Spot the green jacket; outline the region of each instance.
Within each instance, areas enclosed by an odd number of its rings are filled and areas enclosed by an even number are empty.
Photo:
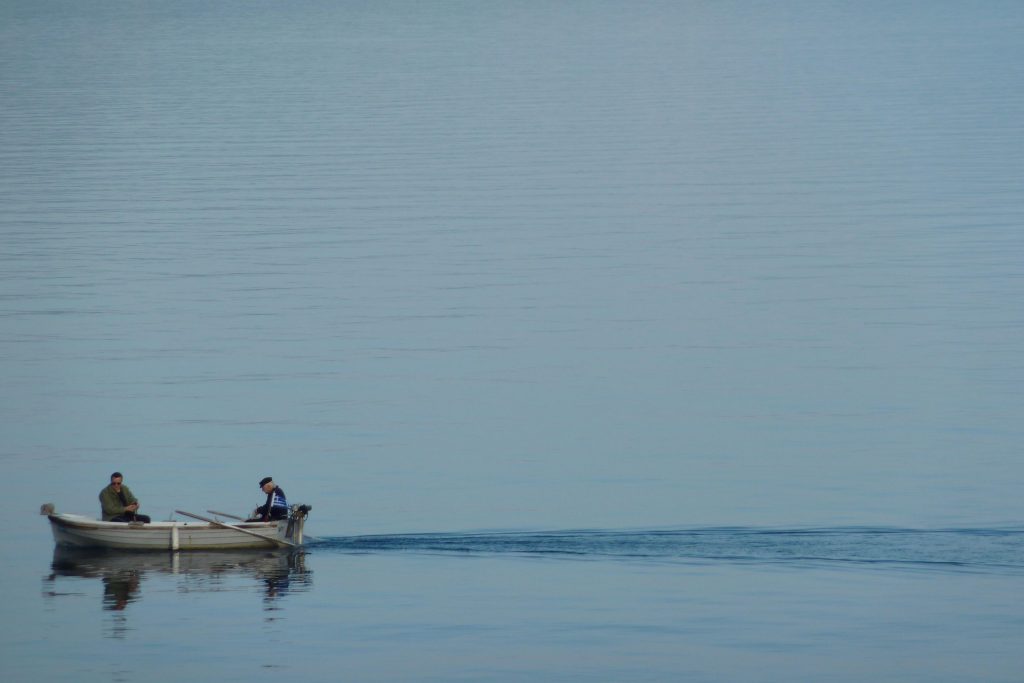
[[[112,485],[109,485],[102,490],[99,495],[99,499],[101,503],[103,520],[107,521],[126,512],[125,507],[138,501],[127,486],[122,483],[121,492],[124,496],[126,503],[122,504],[117,492],[116,493]]]

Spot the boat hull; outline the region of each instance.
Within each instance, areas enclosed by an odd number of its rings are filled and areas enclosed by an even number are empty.
[[[131,550],[228,550],[278,547],[284,542],[300,546],[302,542],[302,519],[295,519],[267,522],[240,523],[236,525],[251,534],[207,523],[169,522],[137,523],[104,522],[76,515],[62,514],[48,514],[55,542],[58,546],[82,548],[105,548]]]

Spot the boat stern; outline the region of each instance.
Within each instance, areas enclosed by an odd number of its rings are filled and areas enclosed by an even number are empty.
[[[303,504],[299,505],[292,505],[288,519],[284,529],[284,539],[296,545],[302,545],[304,537],[304,524],[309,512],[312,508],[312,505]]]

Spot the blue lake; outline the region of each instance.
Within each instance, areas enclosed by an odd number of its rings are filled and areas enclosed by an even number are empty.
[[[12,680],[355,680],[1019,681],[1024,673],[1024,460],[1024,5],[1016,2],[467,2],[78,2],[6,0],[0,6],[0,453],[13,524],[2,530],[5,614],[0,655]],[[307,530],[316,537],[303,554],[56,556],[39,505],[98,514],[97,494],[117,469],[155,520],[182,510],[246,513],[262,501],[256,482],[271,474],[294,502],[314,505]]]

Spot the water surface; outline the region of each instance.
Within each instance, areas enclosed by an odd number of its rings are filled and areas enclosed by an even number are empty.
[[[0,6],[0,446],[8,509],[22,521],[2,529],[3,600],[11,612],[0,653],[18,677],[70,680],[307,678],[369,680],[1020,680],[1020,557],[1024,257],[1024,6],[1016,2],[575,2],[102,2],[4,0]],[[271,474],[294,502],[314,504],[309,531],[319,537],[281,595],[268,596],[267,569],[229,564],[224,570],[138,567],[137,588],[105,594],[104,568],[85,576],[60,574],[38,505],[91,515],[110,472],[120,470],[153,519],[214,508],[242,516],[261,502],[256,482]]]

